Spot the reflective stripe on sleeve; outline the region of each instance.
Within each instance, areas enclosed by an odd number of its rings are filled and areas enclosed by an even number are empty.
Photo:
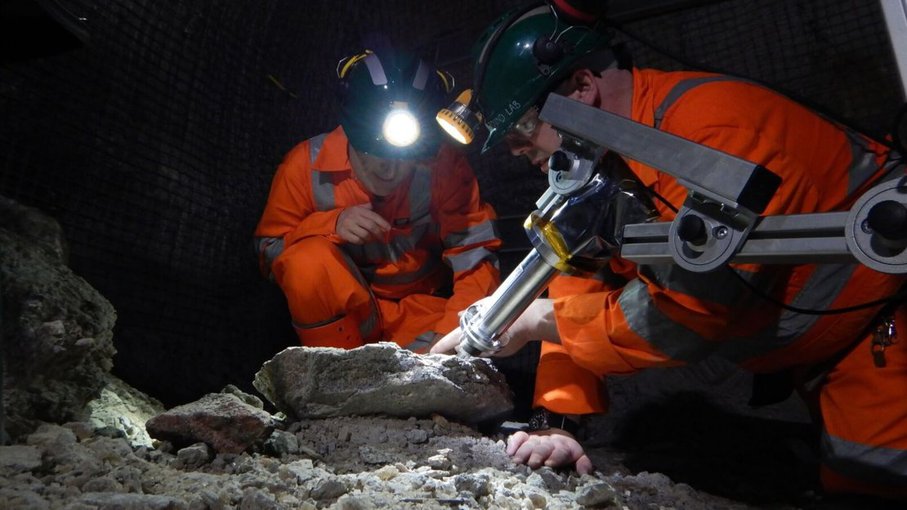
[[[647,285],[638,278],[627,283],[618,299],[618,303],[630,329],[666,355],[673,359],[691,363],[706,358],[712,351],[717,343],[709,342],[696,333],[673,321],[656,307],[648,291]]]
[[[312,192],[316,209],[320,211],[328,211],[335,208],[334,187],[331,172],[322,172],[313,168],[311,172],[312,183]],[[323,144],[326,134],[321,134],[309,140],[310,158],[310,162],[313,167]]]
[[[769,288],[776,273],[756,273],[736,270],[730,267],[709,273],[706,278],[700,273],[692,272],[671,264],[640,266],[640,272],[665,289],[694,297],[701,300],[727,304],[738,302],[742,298],[752,295],[751,291],[741,284],[738,279],[731,271],[735,271],[739,277],[760,288]]]
[[[820,316],[800,313],[785,309],[781,313],[777,323],[748,337],[725,338],[720,341],[710,341],[682,325],[672,320],[657,308],[644,282],[637,279],[628,283],[619,297],[618,302],[630,329],[664,354],[674,359],[691,363],[698,361],[712,353],[716,353],[731,361],[740,362],[763,355],[792,343],[814,325]],[[795,307],[821,310],[829,308],[850,279],[856,266],[830,264],[818,266],[804,286],[790,304]],[[719,294],[725,291],[715,290]]]
[[[667,110],[684,94],[693,88],[703,84],[722,81],[733,81],[749,83],[754,83],[744,79],[727,76],[704,76],[706,77],[692,78],[678,82],[668,93],[660,105],[655,109],[654,116],[654,127],[660,130],[660,125]]]
[[[461,231],[450,233],[444,240],[445,247],[467,246],[473,244],[479,244],[499,239],[496,222],[492,220],[488,220],[471,226]]]
[[[270,237],[257,237],[254,239],[256,251],[263,265],[262,270],[267,270],[269,279],[273,280],[273,275],[271,269],[273,262],[282,252],[284,248],[284,242],[282,238]]]
[[[846,476],[863,480],[870,480],[876,483],[887,485],[903,487],[907,486],[907,450],[889,448],[867,445],[849,441],[836,437],[824,432],[821,439],[822,461],[834,470]]]
[[[844,129],[851,146],[852,159],[850,167],[848,171],[848,195],[853,193],[875,174],[879,167],[876,163],[876,154],[870,149],[866,140],[860,135],[849,129]]]
[[[848,172],[848,194],[853,193],[871,178],[879,169],[876,160],[876,154],[871,150],[867,141],[863,136],[848,128],[840,125],[831,119],[825,119],[835,124],[844,132],[850,142],[852,160]],[[700,85],[713,82],[726,81],[733,81],[747,83],[760,86],[754,82],[730,76],[707,76],[709,77],[692,78],[678,82],[667,94],[661,104],[654,111],[654,128],[659,129],[667,110],[684,94],[690,90]]]
[[[484,247],[480,246],[458,254],[452,255],[445,255],[443,259],[448,263],[455,273],[464,271],[475,268],[484,260],[488,260],[497,267],[498,263],[498,259],[496,254]]]
[[[432,176],[431,169],[424,166],[420,166],[415,169],[408,194],[410,210],[410,218],[411,224],[420,223],[423,221],[427,221],[430,213],[431,191],[431,182]]]

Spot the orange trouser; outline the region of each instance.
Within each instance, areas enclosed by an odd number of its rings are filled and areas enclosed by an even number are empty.
[[[606,412],[608,407],[607,393],[604,380],[595,374],[576,365],[564,347],[558,344],[542,341],[533,400],[534,407],[542,407],[560,414],[593,414]],[[600,280],[563,275],[559,275],[548,287],[549,298],[577,294],[598,292],[604,289],[604,284]]]
[[[376,341],[392,341],[403,347],[409,347],[418,335],[430,331],[445,312],[446,299],[426,294],[413,294],[396,299],[377,298],[373,296],[359,270],[337,245],[324,237],[315,236],[303,239],[286,248],[275,260],[272,269],[276,281],[286,296],[294,327],[302,345],[352,348]]]
[[[821,479],[828,492],[866,493],[899,498],[907,497],[907,306],[901,304],[895,315],[897,330],[902,336],[884,350],[885,367],[876,366],[872,350],[873,335],[869,334],[827,374],[826,381],[820,390],[819,401],[823,424]]]
[[[596,375],[577,366],[562,345],[542,341],[533,400],[533,406],[542,407],[561,414],[594,414],[607,412],[608,407],[608,397],[604,381]]]

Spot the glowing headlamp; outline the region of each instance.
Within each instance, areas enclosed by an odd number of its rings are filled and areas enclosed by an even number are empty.
[[[475,135],[475,131],[481,122],[481,115],[470,110],[473,92],[470,88],[462,92],[448,108],[440,110],[436,116],[436,120],[446,133],[461,144],[468,144],[472,142]]]
[[[389,143],[397,147],[408,147],[418,140],[420,133],[420,128],[418,120],[408,108],[406,103],[396,102],[392,105],[392,108],[385,118],[382,129],[384,139]]]

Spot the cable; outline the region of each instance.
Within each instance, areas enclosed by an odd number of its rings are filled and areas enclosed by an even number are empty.
[[[745,279],[728,264],[722,267],[729,271],[746,287],[757,296],[779,307],[796,313],[808,315],[829,315],[849,313],[873,307],[881,304],[892,303],[900,301],[907,301],[907,287],[889,296],[875,300],[851,306],[833,309],[823,310],[818,310],[802,308],[787,304],[769,295],[762,290]],[[648,193],[674,212],[678,213],[678,208],[671,203],[651,187],[643,187]],[[886,164],[891,160],[886,160]]]
[[[782,308],[796,313],[808,315],[831,315],[848,313],[874,307],[881,304],[892,303],[907,301],[907,287],[889,296],[875,300],[855,305],[834,309],[820,310],[806,309],[787,304],[769,295],[745,279],[730,266],[723,266],[729,271],[752,292],[759,297],[776,305]]]

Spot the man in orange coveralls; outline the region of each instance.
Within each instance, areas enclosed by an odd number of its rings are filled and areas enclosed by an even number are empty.
[[[720,355],[757,374],[791,370],[809,402],[814,403],[816,423],[821,425],[821,480],[827,491],[907,496],[907,341],[898,341],[896,330],[907,331],[907,310],[899,293],[904,277],[876,272],[860,264],[782,265],[735,264],[706,274],[689,272],[673,265],[636,265],[614,256],[609,268],[625,282],[617,286],[594,281],[558,280],[549,288],[549,299],[536,299],[505,333],[510,342],[498,355],[509,355],[533,339],[547,339],[539,368],[540,387],[547,357],[561,367],[559,379],[544,391],[559,396],[542,404],[551,412],[579,414],[601,411],[604,403],[589,397],[596,392],[588,377],[635,373],[649,367],[674,367]],[[547,158],[561,143],[556,130],[538,119],[538,107],[554,92],[761,165],[782,177],[780,188],[763,213],[767,215],[846,211],[863,192],[885,178],[905,174],[903,159],[889,147],[835,123],[766,88],[732,77],[696,72],[668,72],[618,65],[608,36],[598,18],[559,1],[515,9],[490,26],[476,46],[476,83],[471,106],[480,111],[489,132],[485,149],[505,139],[514,155],[524,155],[547,172]],[[581,472],[591,471],[591,463],[574,437],[556,427],[534,432],[518,432],[509,438],[507,450],[514,459],[534,467],[573,464]],[[667,174],[633,160],[626,162],[642,184],[665,200],[655,202],[661,219],[668,222],[689,191]],[[459,328],[436,343],[431,352],[451,352],[462,339]],[[831,312],[824,314],[803,313],[803,309]]]
[[[287,299],[293,325],[302,345],[352,348],[375,341],[391,341],[411,350],[426,350],[432,341],[456,327],[459,311],[493,291],[500,282],[496,249],[501,245],[495,229],[493,208],[481,201],[476,180],[463,154],[444,143],[433,117],[449,93],[451,77],[410,53],[388,47],[374,52],[369,50],[339,62],[337,72],[340,80],[341,126],[301,143],[288,154],[275,175],[266,207],[254,234],[263,273],[279,285]]]

